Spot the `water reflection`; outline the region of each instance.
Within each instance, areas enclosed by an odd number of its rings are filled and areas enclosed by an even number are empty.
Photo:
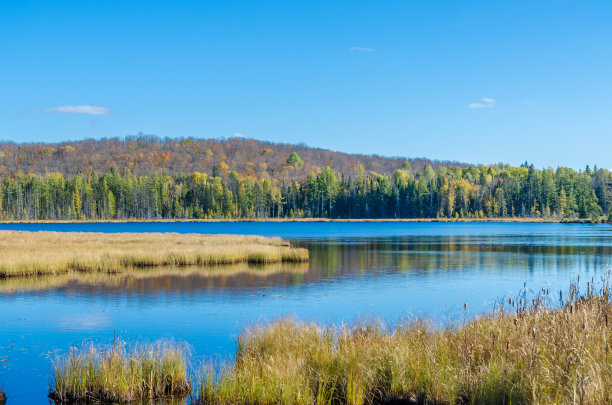
[[[13,294],[20,292],[42,293],[46,290],[52,289],[58,292],[73,293],[84,295],[94,294],[151,296],[164,292],[196,292],[206,290],[224,291],[228,289],[240,289],[247,290],[263,285],[284,285],[292,283],[294,278],[301,279],[299,276],[307,272],[309,267],[307,263],[278,264],[260,265],[237,264],[229,266],[209,267],[166,267],[150,269],[135,269],[117,274],[109,273],[84,273],[74,272],[60,275],[2,279],[0,283],[0,293]]]
[[[395,273],[412,273],[419,275],[453,273],[490,274],[499,272],[533,274],[539,271],[560,272],[567,274],[602,271],[608,267],[612,253],[612,245],[607,237],[600,236],[588,237],[572,235],[479,235],[425,235],[421,236],[361,238],[293,239],[292,244],[310,249],[310,263],[278,264],[259,266],[242,264],[222,267],[198,268],[194,267],[135,270],[120,274],[74,273],[51,276],[0,280],[0,293],[11,294],[20,292],[41,293],[50,289],[58,293],[86,296],[93,294],[151,297],[161,293],[173,293],[187,295],[210,293],[250,293],[264,288],[289,287],[335,280],[358,278],[362,276],[377,277]]]
[[[308,274],[307,281],[317,277],[329,277],[359,274],[365,271],[372,273],[387,273],[391,271],[440,273],[451,272],[469,272],[476,271],[480,273],[505,271],[532,273],[539,270],[571,272],[602,270],[608,267],[612,253],[612,245],[609,237],[599,237],[587,239],[572,237],[510,235],[506,236],[436,236],[381,238],[355,238],[324,240],[297,240],[293,242],[297,245],[307,247],[311,254],[311,268],[318,271]]]

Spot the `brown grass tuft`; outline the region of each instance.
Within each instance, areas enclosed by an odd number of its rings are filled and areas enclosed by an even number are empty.
[[[185,349],[176,343],[168,342],[160,342],[129,347],[120,341],[109,347],[104,347],[88,344],[79,349],[72,347],[66,356],[57,357],[54,368],[54,379],[51,393],[48,397],[58,403],[89,403],[96,402],[119,403],[187,396],[191,390],[191,385],[188,380]]]

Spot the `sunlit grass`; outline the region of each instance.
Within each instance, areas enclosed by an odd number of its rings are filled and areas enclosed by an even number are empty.
[[[309,257],[307,249],[291,247],[289,243],[279,238],[269,238],[256,236],[143,233],[132,234],[128,233],[113,234],[97,233],[32,232],[10,231],[0,231],[0,278],[66,273],[71,271],[82,272],[119,272],[134,268],[169,266],[214,266],[238,263],[263,264],[286,262],[300,262],[307,261]]]
[[[71,348],[66,355],[58,357],[55,362],[51,399],[61,403],[73,402],[98,401],[116,403],[125,403],[140,400],[187,396],[191,390],[191,385],[188,380],[185,348],[175,343],[163,342],[128,347],[120,342],[108,347],[102,347],[91,344],[84,345],[81,349]]]
[[[196,392],[197,401],[202,404],[375,404],[390,401],[398,403],[459,404],[608,404],[612,402],[612,356],[609,345],[612,335],[612,309],[606,284],[600,294],[595,294],[590,283],[587,293],[581,296],[574,284],[566,296],[554,297],[564,302],[556,309],[552,308],[552,299],[546,290],[530,299],[509,300],[494,312],[453,327],[440,328],[425,320],[402,322],[390,329],[377,322],[364,322],[342,327],[323,326],[286,319],[248,329],[240,336],[235,363],[221,367],[205,367]]]

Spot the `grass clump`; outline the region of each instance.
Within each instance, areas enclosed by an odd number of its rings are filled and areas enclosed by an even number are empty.
[[[608,343],[612,340],[612,310],[606,281],[604,289],[595,294],[591,283],[583,296],[574,284],[566,296],[560,295],[561,305],[553,305],[553,300],[545,289],[528,300],[525,295],[517,300],[510,299],[492,313],[452,327],[440,328],[425,320],[403,322],[391,328],[385,327],[376,322],[363,322],[344,327],[323,326],[286,319],[250,328],[240,336],[235,363],[224,367],[206,367],[196,390],[196,401],[201,404],[380,404],[384,403],[431,404],[601,404],[612,402],[612,354]]]
[[[307,249],[291,247],[289,243],[279,238],[269,238],[256,236],[143,233],[132,234],[128,233],[110,234],[101,233],[0,231],[0,278],[61,274],[71,272],[123,272],[129,269],[151,267],[212,266],[242,263],[255,264],[266,264],[286,262],[304,262],[310,260]]]
[[[191,385],[188,380],[185,349],[176,343],[164,342],[129,347],[120,342],[106,348],[90,344],[85,345],[79,350],[73,346],[66,355],[56,359],[54,367],[54,375],[52,391],[49,397],[57,403],[94,402],[120,403],[187,396],[191,390]]]

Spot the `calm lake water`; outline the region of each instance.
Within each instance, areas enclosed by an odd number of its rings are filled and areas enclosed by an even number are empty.
[[[612,258],[612,226],[581,224],[410,223],[235,223],[112,223],[90,224],[0,224],[2,230],[39,230],[101,232],[155,232],[252,234],[283,237],[311,251],[311,263],[303,265],[288,265],[254,268],[235,266],[224,269],[163,269],[138,273],[129,277],[86,276],[31,280],[0,280],[0,385],[8,394],[10,403],[47,403],[52,357],[88,340],[105,344],[112,343],[114,335],[128,341],[170,338],[189,343],[195,359],[227,359],[233,354],[238,333],[249,324],[289,315],[302,319],[334,324],[375,316],[391,322],[403,317],[428,316],[442,323],[464,319],[463,304],[467,302],[469,316],[489,310],[496,301],[506,296],[516,296],[524,285],[535,290],[545,286],[552,290],[565,289],[573,278],[600,280]]]

